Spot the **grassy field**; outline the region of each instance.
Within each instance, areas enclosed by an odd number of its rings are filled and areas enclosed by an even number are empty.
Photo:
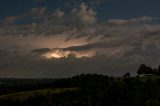
[[[43,96],[50,94],[61,93],[67,91],[72,91],[77,90],[79,89],[75,87],[73,88],[62,88],[48,89],[41,89],[37,90],[27,91],[15,93],[10,94],[0,95],[0,100],[13,99],[20,99],[22,101],[28,99],[28,98],[33,96],[34,95],[38,94],[41,95],[45,95]]]

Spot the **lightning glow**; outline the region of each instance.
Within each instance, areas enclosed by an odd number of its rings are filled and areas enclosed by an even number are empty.
[[[54,51],[51,51],[47,53],[46,53],[43,55],[41,55],[47,59],[61,58],[65,57],[68,58],[70,56],[74,56],[76,58],[88,57],[92,57],[96,55],[96,52],[85,52],[81,53],[83,52],[68,51],[56,50],[52,50]]]

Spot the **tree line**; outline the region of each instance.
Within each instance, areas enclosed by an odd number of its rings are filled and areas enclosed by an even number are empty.
[[[79,89],[75,91],[68,91],[60,93],[50,93],[49,91],[47,95],[36,94],[38,93],[33,94],[32,96],[27,99],[22,101],[19,99],[14,100],[16,99],[9,98],[5,100],[0,100],[0,106],[160,106],[160,78],[154,79],[150,78],[146,80],[135,78],[137,77],[126,77],[122,78],[114,77],[110,77],[106,75],[90,74],[83,74],[72,77],[64,79],[58,80],[53,83],[52,84],[52,88],[57,87],[65,88],[66,87],[78,87]]]
[[[137,72],[139,75],[142,74],[153,74],[159,76],[160,76],[160,66],[156,69],[157,68],[152,68],[149,66],[144,65],[146,64],[141,64]]]
[[[51,89],[58,88],[68,88],[77,87],[78,89],[79,90],[67,91],[59,93],[53,93],[49,92],[45,95],[35,93],[35,94],[24,100],[21,100],[21,98],[17,99],[13,98],[4,99],[0,99],[0,106],[160,106],[160,77],[154,78],[140,79],[136,77],[130,77],[130,73],[126,73],[123,77],[115,77],[99,74],[83,74],[74,76],[70,78],[59,79],[52,82],[42,84],[38,83],[31,85],[27,88],[26,85],[12,86],[11,93],[16,92],[29,90],[34,89],[53,88]],[[158,76],[160,72],[160,67],[157,68],[159,69],[153,69],[149,67],[144,64],[142,64],[138,69],[137,73],[140,74],[154,74]],[[0,90],[1,91],[4,89],[2,88]],[[12,89],[15,88],[17,89]]]

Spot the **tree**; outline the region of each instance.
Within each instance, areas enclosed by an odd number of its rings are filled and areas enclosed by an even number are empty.
[[[125,78],[129,78],[130,77],[130,73],[128,72],[122,77]]]
[[[155,74],[155,70],[154,70],[150,67],[148,67],[144,64],[140,65],[140,66],[137,72],[139,74]]]
[[[141,64],[137,72],[139,74],[144,74],[147,69],[147,66],[145,64]]]
[[[160,75],[160,64],[157,71],[157,75]]]
[[[147,67],[144,73],[147,74],[154,74],[154,70],[150,67]]]

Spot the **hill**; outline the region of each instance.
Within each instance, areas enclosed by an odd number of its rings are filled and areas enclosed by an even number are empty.
[[[41,84],[40,83],[34,84],[36,83],[30,85],[29,89],[27,88],[25,84],[17,85],[19,86],[13,84],[11,88],[18,88],[16,89],[12,89],[9,94],[9,92],[4,92],[4,93],[0,95],[0,106],[159,106],[160,104],[160,77],[145,77],[141,78],[126,76],[126,74],[123,78],[113,77],[109,77],[105,75],[89,74],[80,74],[82,75],[78,75],[71,78],[60,79],[45,83]],[[31,89],[33,85],[34,85],[34,89]],[[1,89],[0,88],[1,94],[3,89]],[[25,89],[23,88],[26,87]]]

